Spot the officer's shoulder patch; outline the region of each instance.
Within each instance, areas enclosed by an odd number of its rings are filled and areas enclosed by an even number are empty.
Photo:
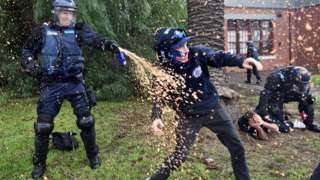
[[[49,23],[45,22],[46,23],[43,23],[41,27],[45,30],[47,36],[57,36],[58,34],[58,32],[54,30],[53,31],[50,27],[50,21]]]

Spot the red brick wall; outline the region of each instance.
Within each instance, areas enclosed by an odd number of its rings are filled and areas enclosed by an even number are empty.
[[[292,45],[293,49],[293,57],[294,63],[298,65],[305,66],[312,69],[319,68],[320,52],[320,5],[316,6],[308,7],[292,11],[293,18],[292,19],[292,33],[293,41]]]
[[[261,60],[264,66],[264,70],[272,70],[274,67],[283,66],[290,64],[305,66],[311,69],[320,69],[320,5],[311,7],[307,7],[288,11],[289,10],[275,10],[269,9],[247,8],[235,8],[225,7],[225,13],[246,14],[269,14],[278,16],[273,22],[274,31],[273,35],[274,37],[273,41],[274,47],[273,55],[277,58],[273,60]],[[225,48],[227,51],[227,20],[225,20]],[[235,69],[227,67],[227,71],[231,71]],[[289,24],[290,23],[291,30],[290,31]],[[291,32],[291,38],[289,37]]]
[[[277,16],[277,15],[281,14],[281,17],[277,17],[273,22],[273,31],[274,29],[273,36],[273,42],[274,48],[273,53],[276,57],[275,59],[261,60],[261,61],[264,66],[264,70],[270,70],[276,67],[280,66],[284,66],[290,63],[289,52],[289,14],[286,10],[277,11],[270,9],[245,8],[230,8],[226,7],[225,9],[225,13],[229,13],[240,14],[242,13],[247,14],[269,14]],[[227,20],[225,20],[225,50],[228,51],[227,46]],[[232,68],[228,68],[227,71],[231,71],[235,69]]]

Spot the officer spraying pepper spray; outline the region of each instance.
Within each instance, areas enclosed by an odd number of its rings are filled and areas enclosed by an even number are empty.
[[[80,134],[83,141],[89,163],[92,169],[98,168],[101,164],[98,146],[96,143],[95,120],[91,112],[91,107],[89,102],[83,75],[84,65],[84,59],[81,47],[85,45],[98,49],[104,52],[109,51],[115,54],[120,64],[125,65],[126,61],[122,52],[120,51],[119,46],[115,41],[108,40],[95,32],[86,23],[76,23],[76,14],[77,8],[74,0],[53,0],[53,22],[45,23],[40,27],[36,28],[26,42],[22,50],[22,58],[21,63],[24,70],[27,74],[40,79],[40,96],[37,107],[37,120],[34,125],[35,133],[35,151],[33,157],[34,168],[32,172],[32,178],[38,178],[42,177],[46,169],[46,162],[48,150],[49,137],[54,127],[54,119],[59,112],[62,104],[65,99],[70,102],[77,118],[77,125],[81,130]],[[37,58],[39,55],[39,62]]]

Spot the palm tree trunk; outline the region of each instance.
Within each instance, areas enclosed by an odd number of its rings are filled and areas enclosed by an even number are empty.
[[[205,45],[212,48],[216,50],[224,50],[224,0],[187,0],[188,18],[188,33],[192,36],[192,40],[190,45]],[[214,84],[216,85],[219,92],[220,97],[222,97],[223,103],[228,111],[234,119],[239,117],[240,113],[239,106],[239,94],[234,91],[226,86],[226,78],[224,74],[222,69],[215,69],[211,68],[210,71]]]
[[[194,37],[192,43],[194,45],[203,44],[201,45],[206,45],[219,50],[224,50],[224,28],[223,30],[224,24],[224,0],[188,0],[188,30],[190,35]]]

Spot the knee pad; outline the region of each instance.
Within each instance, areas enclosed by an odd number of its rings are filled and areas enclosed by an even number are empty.
[[[84,117],[88,117],[91,116],[90,108],[86,106],[84,107],[82,107],[74,111],[74,112],[76,115],[78,119],[80,119]]]
[[[82,130],[90,130],[94,127],[95,121],[92,115],[89,116],[80,118],[81,119],[78,119],[77,123],[78,127]]]
[[[314,104],[315,101],[316,103],[316,97],[312,96],[313,95],[308,95],[306,98],[307,103],[310,104]]]
[[[34,125],[34,127],[36,134],[42,134],[46,135],[51,133],[54,127],[53,123],[53,119],[49,116],[39,116],[37,121]]]

